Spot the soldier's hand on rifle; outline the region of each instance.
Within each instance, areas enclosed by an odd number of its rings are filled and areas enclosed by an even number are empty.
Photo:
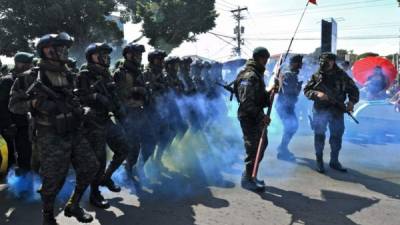
[[[354,110],[354,102],[353,104],[350,100],[349,102],[347,102],[346,106],[346,110],[350,112],[353,112]]]
[[[328,96],[324,93],[320,91],[316,91],[316,96],[319,100],[324,101],[328,101],[329,100]]]
[[[270,117],[265,115],[266,116],[264,116],[262,121],[265,126],[268,126],[270,124],[271,120],[271,118]]]

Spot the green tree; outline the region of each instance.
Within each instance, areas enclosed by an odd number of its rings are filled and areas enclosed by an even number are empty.
[[[117,4],[115,0],[20,0],[16,1],[4,0],[0,0],[0,54],[3,55],[11,56],[18,51],[32,51],[33,41],[37,38],[48,33],[56,33],[65,31],[75,37],[75,43],[72,49],[72,53],[79,53],[79,55],[75,54],[78,58],[83,58],[83,53],[82,49],[91,42],[110,41],[121,41],[123,37],[123,33],[118,27],[116,22],[106,18],[110,13],[117,10]]]
[[[143,34],[150,39],[149,44],[153,46],[170,52],[173,48],[178,47],[183,41],[194,41],[196,35],[207,32],[208,31],[215,27],[215,20],[218,15],[214,8],[215,0],[141,0],[135,1],[125,0],[119,0],[128,7],[128,14],[130,18],[135,23],[143,22]]]

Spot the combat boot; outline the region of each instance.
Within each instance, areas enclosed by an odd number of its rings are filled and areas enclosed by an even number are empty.
[[[120,192],[122,188],[115,184],[111,177],[113,173],[116,169],[115,166],[113,166],[110,164],[105,173],[103,177],[102,181],[100,185],[103,186],[107,187],[111,192]]]
[[[104,180],[101,184],[101,186],[104,186],[108,188],[111,192],[115,192],[117,193],[121,191],[121,187],[115,184],[113,180],[111,178]]]
[[[338,151],[332,151],[331,153],[331,157],[329,165],[330,167],[331,168],[338,171],[345,173],[347,172],[347,169],[343,167],[342,166],[338,159],[339,153]]]
[[[91,204],[96,207],[104,209],[106,209],[110,207],[110,205],[107,200],[105,200],[98,188],[98,186],[92,186],[91,189],[90,197],[89,199]]]
[[[85,189],[80,189],[76,188],[73,194],[67,204],[64,210],[64,215],[67,217],[75,217],[79,222],[84,223],[89,223],[93,221],[93,217],[89,214],[84,211],[84,209],[79,206],[79,203],[83,195]]]
[[[277,150],[279,151],[277,155],[277,159],[290,162],[295,162],[296,160],[296,156],[295,158],[294,154],[287,150],[285,151],[281,151]]]
[[[316,158],[316,170],[320,173],[325,173],[324,162],[323,163],[323,158],[322,153],[321,155],[317,155]]]
[[[41,224],[46,225],[58,225],[58,224],[55,218],[53,213],[51,212],[43,212],[42,214],[43,220],[42,218],[43,223]]]
[[[245,172],[242,176],[241,183],[242,188],[253,191],[260,192],[264,191],[265,189],[265,182],[260,180],[255,179],[257,178],[252,179],[250,175]]]

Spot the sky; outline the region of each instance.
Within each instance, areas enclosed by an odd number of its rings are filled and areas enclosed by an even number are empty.
[[[302,53],[310,53],[320,46],[320,39],[321,19],[335,18],[338,25],[338,36],[337,49],[353,50],[357,54],[370,51],[385,55],[391,54],[399,51],[400,46],[400,8],[396,0],[318,0],[318,5],[309,5],[296,37],[300,39],[294,41],[291,52]],[[252,49],[258,46],[267,47],[272,54],[278,54],[286,51],[290,40],[299,21],[302,12],[308,0],[216,0],[216,9],[219,15],[216,21],[216,26],[211,32],[228,36],[234,36],[233,32],[235,22],[230,11],[238,6],[247,7],[249,11],[243,11],[244,18],[243,25],[245,29],[244,37],[245,41],[242,56],[246,58],[251,56]],[[197,36],[197,42],[184,43],[179,47],[173,50],[172,55],[190,55],[195,54],[216,60],[223,61],[232,58],[232,46],[228,42],[235,43],[231,38],[220,39],[211,34],[207,33]],[[136,25],[125,25],[125,37],[129,42],[139,36],[140,26]],[[359,39],[372,37],[382,37],[385,39]],[[141,43],[146,44],[147,40],[143,39]],[[272,39],[287,39],[277,41]],[[306,38],[315,40],[301,40]]]
[[[352,50],[358,54],[370,51],[385,55],[391,54],[400,51],[400,8],[396,0],[317,0],[318,5],[309,5],[299,29],[292,47],[292,52],[301,53],[310,53],[320,46],[320,35],[321,19],[335,18],[338,25],[338,36],[337,49],[343,49]],[[234,36],[233,31],[235,23],[230,10],[239,7],[247,7],[248,11],[243,11],[244,20],[242,21],[245,28],[244,38],[245,42],[243,49],[242,57],[247,58],[251,56],[252,49],[258,46],[264,46],[273,54],[278,54],[286,51],[290,40],[298,23],[307,0],[216,0],[216,9],[219,15],[216,21],[216,26],[211,32],[228,36]],[[190,55],[198,55],[215,60],[224,61],[234,58],[232,51],[234,41],[230,38],[218,38],[212,34],[206,33],[197,36],[197,42],[183,43],[170,54],[179,56]],[[140,36],[141,25],[127,24],[124,27],[125,40],[129,42]],[[152,49],[147,43],[148,39],[144,38],[138,43],[146,45],[146,49]],[[370,38],[378,36],[385,39],[359,39],[362,38]],[[13,61],[2,57],[3,62]],[[300,40],[302,39],[314,39],[312,40]],[[279,41],[270,39],[280,39]]]

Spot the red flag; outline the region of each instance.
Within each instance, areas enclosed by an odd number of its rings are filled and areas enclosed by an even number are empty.
[[[317,5],[317,0],[309,0],[309,4],[310,3]]]

